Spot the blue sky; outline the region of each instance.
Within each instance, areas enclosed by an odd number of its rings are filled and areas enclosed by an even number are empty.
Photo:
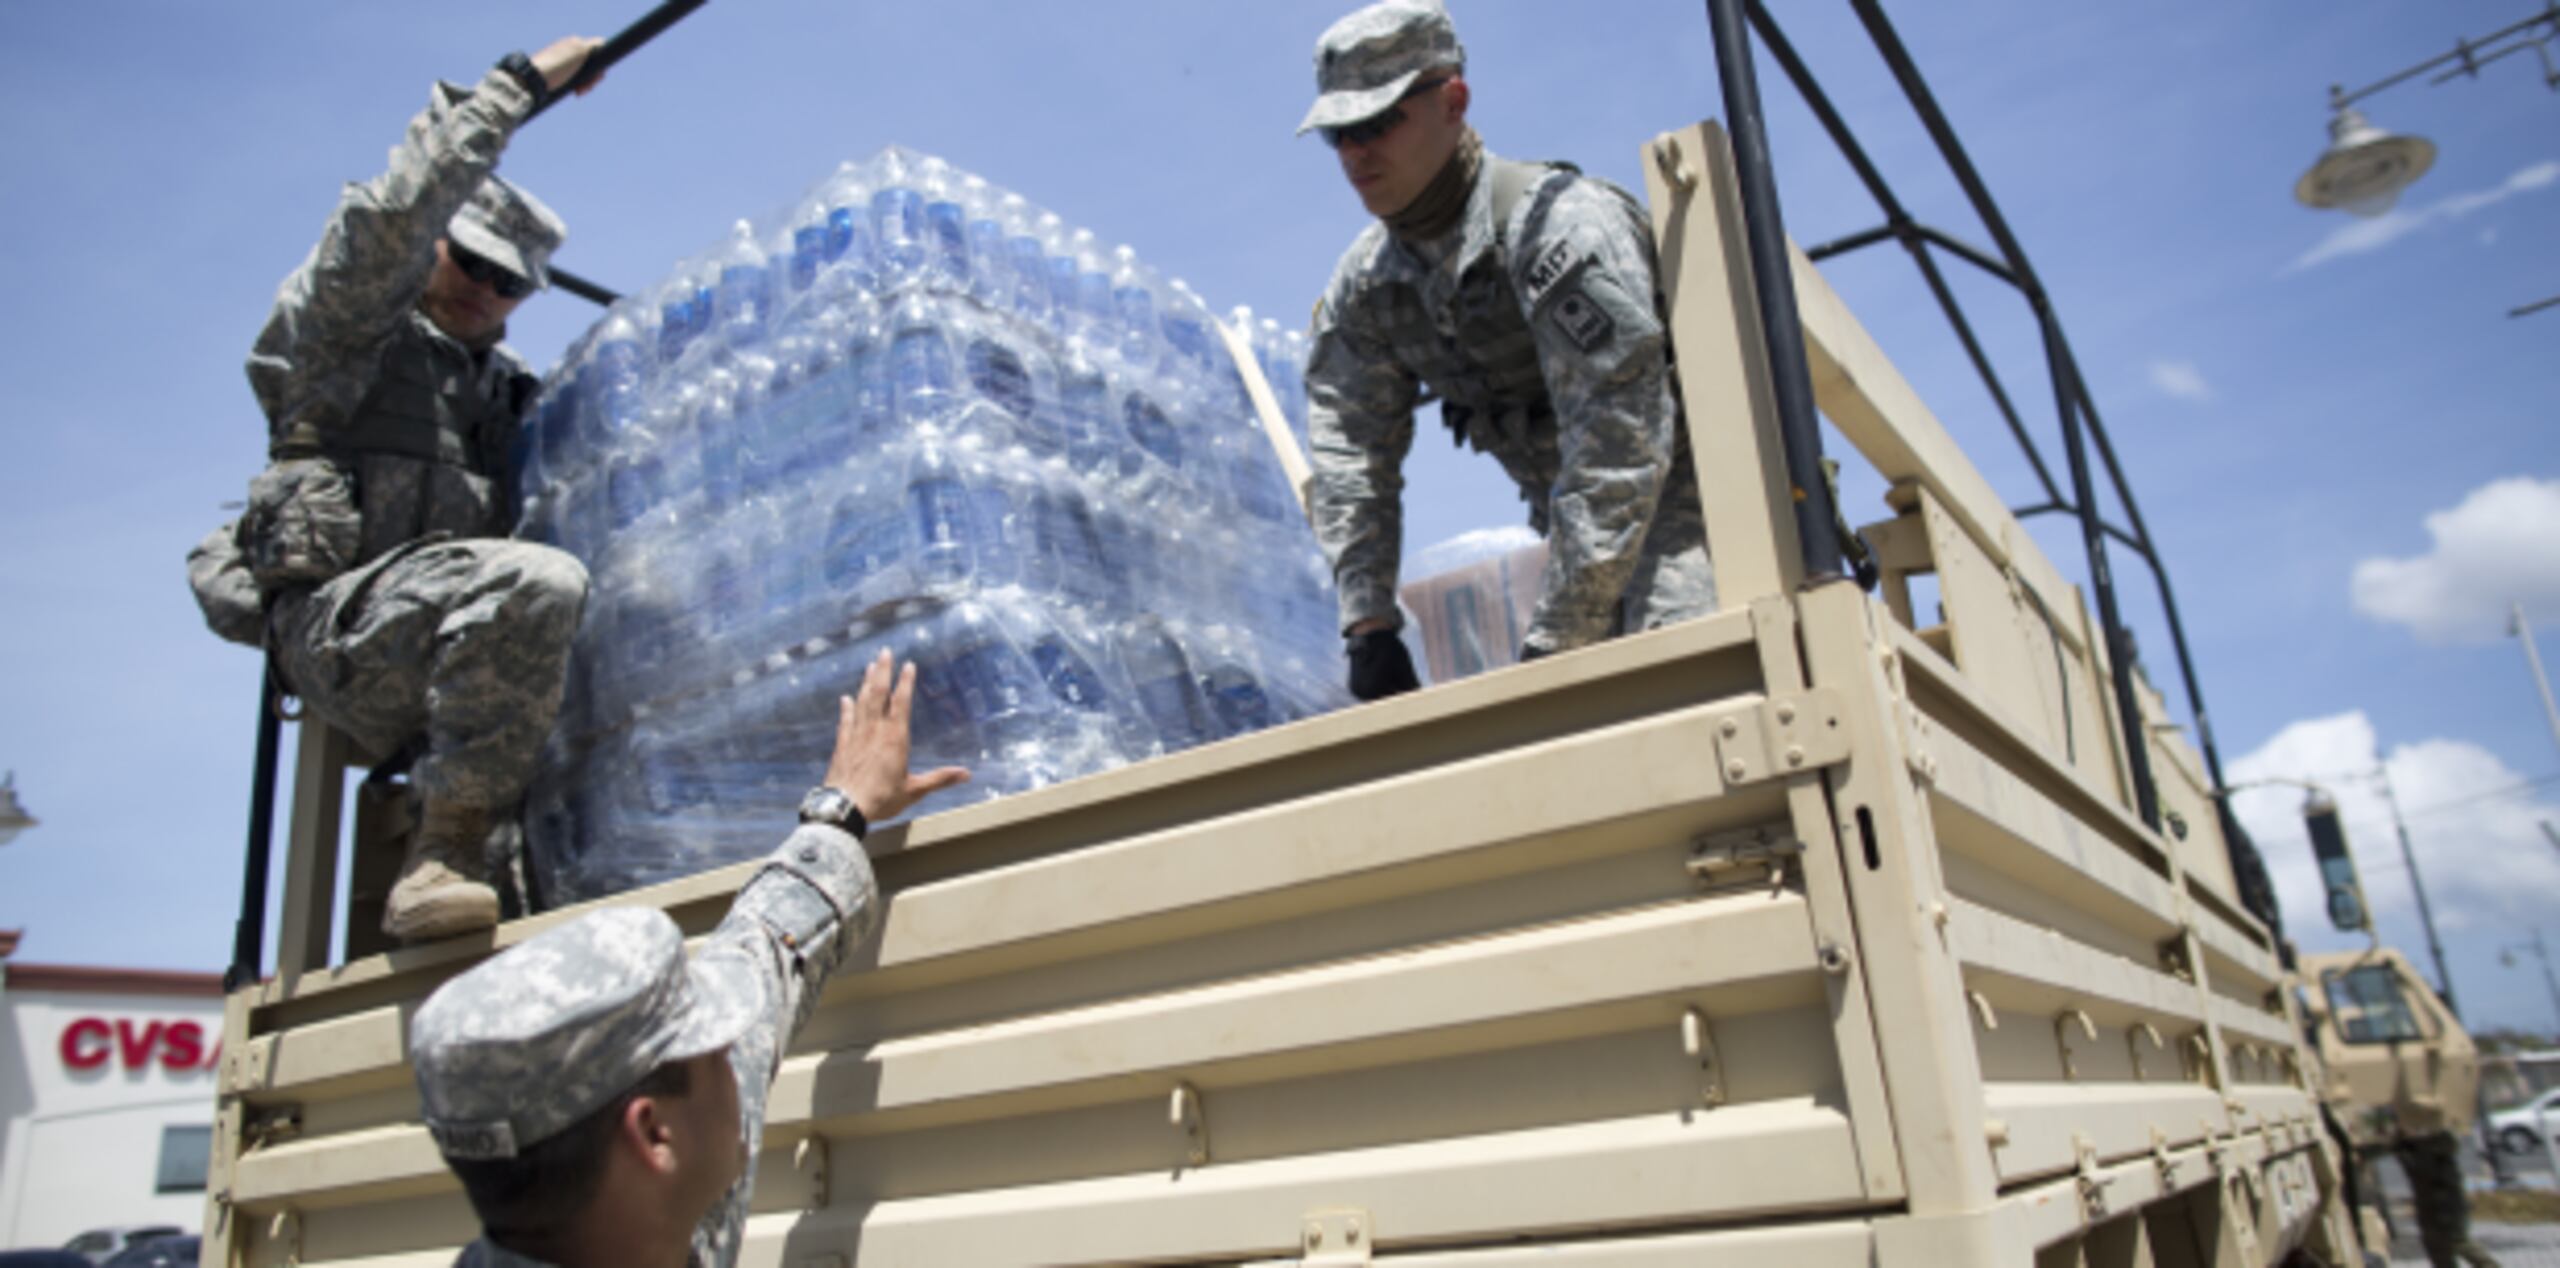
[[[2332,775],[2389,762],[2474,1018],[2551,1027],[2538,974],[2499,967],[2496,953],[2560,905],[2560,856],[2536,832],[2560,790],[2498,791],[2560,770],[2518,648],[2494,618],[2511,598],[2560,632],[2560,448],[2552,428],[2560,311],[2509,321],[2507,308],[2560,292],[2560,99],[2523,59],[2445,87],[2403,86],[2368,103],[2377,124],[2434,138],[2441,157],[2391,221],[2361,224],[2295,206],[2289,186],[2324,144],[2325,86],[2369,79],[2525,15],[2523,0],[2151,8],[1962,0],[1898,9],[1903,31],[2058,302],[2177,584],[2226,757],[2252,774]],[[635,6],[471,3],[394,7],[283,0],[250,8],[99,2],[0,6],[0,151],[9,154],[0,261],[22,287],[0,318],[12,413],[0,476],[0,757],[43,825],[0,853],[0,927],[26,927],[29,960],[217,968],[234,918],[256,663],[203,631],[181,583],[181,555],[241,494],[265,435],[240,368],[277,283],[306,252],[343,181],[370,176],[435,76],[469,80],[507,50],[619,27]],[[1019,191],[1229,305],[1298,323],[1363,216],[1319,143],[1289,135],[1310,94],[1309,47],[1338,7],[1312,3],[862,4],[721,0],[518,139],[504,166],[570,220],[564,265],[623,290],[646,286],[741,217],[781,206],[841,161],[902,142]],[[1645,138],[1719,110],[1707,31],[1694,0],[1553,4],[1459,0],[1481,130],[1498,153],[1563,158],[1640,189],[1634,155]],[[1905,260],[1890,246],[1835,263],[1832,278],[1999,489],[2033,502],[2033,483]],[[1842,3],[1785,4],[1789,30],[1921,218],[1984,242]],[[1786,216],[1805,243],[1868,227],[1877,214],[1772,68],[1764,67]],[[1412,463],[1411,546],[1517,519],[1517,499],[1489,460],[1453,452],[1427,428]],[[2052,444],[2051,406],[2022,304],[1951,266],[2032,426]],[[2380,810],[2349,802],[2349,821],[2387,937],[2420,946]],[[2322,943],[2288,793],[2250,795],[2305,943]],[[595,313],[556,295],[520,313],[513,342],[547,364]],[[2146,573],[2118,554],[2128,604],[2162,680],[2173,674]],[[2037,527],[2066,573],[2084,571],[2065,523]],[[1872,484],[1854,484],[1853,519],[1881,518]]]

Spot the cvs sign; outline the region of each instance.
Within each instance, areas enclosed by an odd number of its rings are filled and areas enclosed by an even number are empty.
[[[82,1072],[100,1069],[112,1062],[127,1071],[145,1071],[156,1065],[173,1073],[213,1069],[219,1062],[219,1041],[209,1044],[202,1024],[192,1020],[169,1021],[124,1017],[111,1019],[89,1015],[72,1021],[63,1029],[59,1043],[60,1058],[67,1069]]]

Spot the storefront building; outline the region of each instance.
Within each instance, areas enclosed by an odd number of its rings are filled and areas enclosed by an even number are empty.
[[[219,976],[208,974],[18,963],[12,957],[19,935],[0,930],[0,1248],[57,1247],[86,1230],[116,1226],[163,1225],[196,1232],[203,1220],[205,1178],[215,1106],[222,1008]]]

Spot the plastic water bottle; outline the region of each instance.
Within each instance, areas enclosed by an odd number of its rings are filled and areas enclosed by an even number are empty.
[[[934,286],[965,293],[972,286],[966,211],[960,200],[960,191],[945,161],[928,155],[919,165],[919,189],[924,202],[926,267]]]
[[[759,248],[752,224],[744,219],[735,223],[729,243],[718,258],[713,323],[716,332],[734,344],[752,341],[762,334],[773,304],[764,252]]]
[[[997,195],[982,178],[973,174],[962,177],[959,183],[960,201],[966,213],[966,232],[971,272],[969,292],[998,311],[1011,307],[1015,290],[1011,259]]]
[[[1249,643],[1233,626],[1212,625],[1194,643],[1199,652],[1204,693],[1222,736],[1232,737],[1264,729],[1286,720],[1265,690],[1260,664]]]
[[[827,210],[823,202],[812,198],[795,215],[792,226],[788,279],[793,294],[805,293],[814,287],[820,272],[829,261]]]
[[[1114,591],[1103,561],[1099,532],[1089,500],[1077,479],[1048,465],[1036,495],[1033,527],[1038,547],[1054,580],[1054,592],[1071,604],[1092,613],[1103,613]]]
[[[1022,580],[1021,555],[1030,535],[1024,514],[1014,503],[1013,482],[1007,479],[1007,469],[1018,460],[1012,455],[975,445],[959,450],[957,460],[969,507],[968,525],[973,549],[972,579],[981,587],[1012,585]]]
[[[1003,196],[999,204],[1012,290],[1006,301],[1016,313],[1034,320],[1045,320],[1052,308],[1046,275],[1046,256],[1037,230],[1035,212],[1021,195],[1008,193]]]
[[[1167,752],[1179,751],[1215,739],[1214,727],[1183,647],[1161,619],[1148,614],[1129,622],[1121,638],[1122,657],[1146,718]]]
[[[1175,426],[1158,404],[1142,391],[1131,391],[1123,402],[1123,424],[1130,440],[1140,449],[1170,469],[1180,470],[1184,463],[1184,446]]]
[[[871,201],[871,218],[884,286],[894,287],[915,276],[924,268],[928,253],[924,197],[916,185],[917,173],[913,171],[904,151],[893,147],[883,156],[878,173],[878,183]]]
[[[1074,285],[1076,336],[1085,340],[1104,356],[1119,352],[1119,341],[1113,328],[1117,322],[1117,308],[1114,300],[1110,265],[1091,230],[1079,228],[1070,235],[1069,243],[1076,270]]]
[[[1079,315],[1077,290],[1079,270],[1071,235],[1060,218],[1054,212],[1043,212],[1035,222],[1044,255],[1044,273],[1049,287],[1051,327],[1061,338],[1073,340],[1082,337],[1083,323]]]
[[[1008,768],[1018,785],[1033,786],[1055,778],[1039,749],[1045,731],[1044,720],[1055,710],[1048,687],[984,602],[963,601],[948,608],[943,619],[944,667],[963,708],[974,724],[987,757],[1001,769]]]
[[[967,346],[966,361],[970,381],[980,397],[1000,408],[1019,426],[1028,426],[1033,418],[1035,403],[1030,371],[1019,351],[990,330],[975,333]]]
[[[1153,366],[1158,359],[1161,337],[1152,277],[1138,262],[1133,248],[1123,245],[1115,249],[1115,264],[1111,280],[1113,304],[1119,327],[1120,352],[1125,362],[1134,367]]]
[[[1117,466],[1109,412],[1110,386],[1103,372],[1079,356],[1071,356],[1061,365],[1058,420],[1061,445],[1073,470],[1092,476]]]
[[[846,349],[845,374],[848,399],[846,409],[836,425],[841,431],[841,440],[830,463],[838,462],[879,444],[893,426],[894,410],[889,351],[872,330],[861,328],[850,337]]]
[[[910,429],[939,422],[957,404],[952,395],[956,385],[950,346],[935,311],[920,297],[911,295],[901,301],[892,314],[891,377],[895,419],[902,428]]]
[[[656,361],[663,366],[672,366],[679,360],[695,334],[694,302],[696,294],[694,284],[680,277],[663,292],[658,305],[660,315]]]
[[[823,260],[826,265],[845,272],[854,289],[871,292],[879,287],[876,235],[868,208],[870,198],[854,166],[848,162],[823,186],[819,200],[824,208]]]
[[[556,433],[545,430],[546,464],[557,470],[571,469],[575,460],[562,446],[581,440],[594,445],[607,436],[628,430],[635,422],[642,406],[647,360],[638,326],[625,314],[616,312],[605,321],[592,358],[581,377],[588,385],[581,395],[594,412],[592,426],[575,422]]]
[[[927,429],[919,433],[915,449],[908,462],[905,495],[912,545],[912,557],[918,576],[929,591],[956,590],[972,577],[976,561],[972,538],[969,498],[958,464],[937,433]]]

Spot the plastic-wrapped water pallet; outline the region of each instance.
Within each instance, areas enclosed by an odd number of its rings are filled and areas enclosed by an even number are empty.
[[[1407,617],[1408,643],[1419,641],[1430,681],[1447,682],[1514,664],[1542,589],[1548,550],[1543,539],[1525,526],[1469,532],[1417,553],[1407,570],[1418,578],[1400,587],[1399,598]]]
[[[970,766],[974,781],[936,807],[1028,789],[1345,705],[1331,579],[1208,308],[1184,285],[981,179],[895,148],[824,180],[784,215],[739,223],[726,244],[613,308],[553,371],[519,457],[524,536],[561,546],[585,561],[595,581],[560,722],[527,805],[534,866],[555,902],[590,897],[761,854],[779,838],[830,748],[834,703],[882,646],[919,666],[915,761]],[[1304,432],[1295,336],[1244,330],[1294,430]]]

